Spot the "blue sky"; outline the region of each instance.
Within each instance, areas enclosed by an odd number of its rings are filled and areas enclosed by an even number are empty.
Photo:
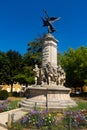
[[[6,52],[7,51],[11,49],[14,50],[18,51],[21,55],[22,54],[26,53],[28,47],[27,44],[37,38],[43,35],[43,33],[47,33],[47,28],[42,27],[42,22],[40,16],[44,17],[43,9],[46,9],[49,15],[49,16],[53,16],[60,17],[62,18],[58,21],[54,23],[54,25],[57,30],[57,32],[53,33],[54,37],[59,40],[58,46],[58,50],[63,53],[63,52],[68,50],[68,48],[72,48],[75,49],[83,45],[87,47],[87,0],[0,0],[0,51]]]

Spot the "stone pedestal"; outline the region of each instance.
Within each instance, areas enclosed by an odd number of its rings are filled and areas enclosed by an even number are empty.
[[[35,105],[37,108],[44,109],[53,110],[58,109],[56,110],[61,109],[63,109],[69,107],[75,106],[77,104],[72,100],[71,99],[69,95],[70,93],[70,89],[68,88],[63,87],[59,87],[59,88],[55,86],[55,88],[51,87],[52,86],[48,87],[50,86],[46,87],[48,86],[42,87],[38,86],[36,87],[30,87],[29,90],[29,96],[28,98],[23,100],[20,104],[24,110],[27,110],[34,109]]]
[[[49,61],[51,65],[55,67],[57,67],[57,46],[58,40],[56,40],[50,33],[45,35],[44,35],[43,39],[43,43],[42,56],[42,67],[46,67],[46,65]]]

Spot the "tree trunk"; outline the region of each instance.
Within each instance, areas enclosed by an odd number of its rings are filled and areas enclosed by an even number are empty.
[[[13,91],[13,83],[11,83],[11,94]]]

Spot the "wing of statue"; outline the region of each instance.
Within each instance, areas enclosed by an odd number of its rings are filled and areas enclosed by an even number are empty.
[[[43,10],[46,15],[46,20],[49,20],[50,19],[46,10]]]
[[[50,17],[49,21],[52,22],[56,22],[54,21],[60,20],[61,17],[55,18],[57,17]]]

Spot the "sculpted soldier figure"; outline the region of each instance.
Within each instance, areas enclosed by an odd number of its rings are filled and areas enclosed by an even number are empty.
[[[66,78],[65,73],[61,66],[59,64],[57,68],[54,68],[53,65],[52,67],[50,62],[48,62],[45,68],[41,69],[43,68],[38,68],[38,66],[39,65],[35,64],[35,68],[33,69],[35,77],[35,85],[41,85],[39,84],[44,85],[56,85],[63,86],[63,85],[65,82],[65,76]]]
[[[38,85],[39,79],[39,69],[37,64],[35,64],[35,68],[33,69],[35,77],[35,85]]]
[[[57,82],[58,85],[63,86],[63,85],[65,82],[65,76],[66,78],[65,73],[64,71],[60,65],[58,65],[57,71],[58,75]]]
[[[52,69],[50,62],[48,62],[46,66],[46,71],[48,83],[50,86],[51,83],[53,74]]]

